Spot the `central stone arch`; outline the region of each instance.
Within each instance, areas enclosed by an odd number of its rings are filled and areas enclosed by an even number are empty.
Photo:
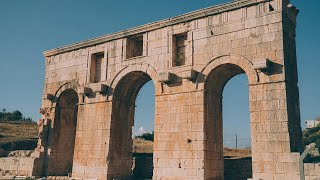
[[[151,77],[155,74],[145,69],[142,71],[141,65],[139,69],[135,69],[135,67],[130,68],[126,68],[121,74],[125,74],[117,81],[113,91],[112,100],[112,109],[110,131],[109,151],[107,157],[107,162],[109,162],[109,166],[108,171],[109,171],[107,179],[118,178],[126,178],[130,176],[132,172],[132,164],[133,152],[132,128],[134,125],[134,120],[135,104],[137,96],[141,88],[149,81],[153,81],[153,82],[156,87],[157,83]]]

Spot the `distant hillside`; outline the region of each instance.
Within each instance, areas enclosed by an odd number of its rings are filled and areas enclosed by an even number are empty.
[[[133,152],[136,153],[153,153],[153,143],[152,141],[148,141],[143,139],[136,138],[134,139],[133,140]]]
[[[12,121],[0,120],[0,149],[3,149],[7,151],[18,150],[30,150],[35,148],[37,143],[38,135],[38,126],[35,122],[17,121]]]

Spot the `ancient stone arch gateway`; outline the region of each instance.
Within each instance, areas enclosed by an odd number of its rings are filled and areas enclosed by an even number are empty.
[[[238,0],[224,4],[203,9],[168,19],[54,49],[44,52],[46,65],[42,112],[44,116],[40,128],[40,136],[38,148],[38,157],[34,164],[35,174],[42,175],[67,175],[71,173],[74,178],[123,179],[129,177],[132,163],[132,142],[131,138],[135,101],[138,91],[150,79],[155,85],[155,134],[153,179],[189,180],[210,179],[223,179],[222,128],[222,94],[224,86],[231,77],[245,72],[249,80],[250,122],[252,134],[253,179],[299,179],[299,154],[302,150],[301,135],[295,37],[296,17],[299,11],[286,0]]]

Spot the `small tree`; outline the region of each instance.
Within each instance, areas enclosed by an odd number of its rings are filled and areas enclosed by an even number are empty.
[[[0,119],[4,119],[4,117],[6,113],[6,108],[5,110],[3,107],[2,112],[0,112]]]
[[[136,138],[140,138],[148,141],[154,141],[154,131],[151,132],[153,133],[144,133],[138,136],[136,136]]]
[[[11,120],[15,120],[15,121],[23,119],[22,118],[22,113],[20,111],[16,110],[16,111],[11,112],[13,113],[6,113],[5,118],[6,119]]]
[[[0,110],[0,120],[4,120],[17,121],[25,121],[32,122],[32,120],[29,116],[28,118],[22,116],[24,115],[18,110],[16,110],[12,112],[7,112],[6,109],[2,109],[2,113]]]
[[[308,145],[312,143],[316,143],[318,148],[320,149],[320,125],[319,123],[316,127],[308,129],[305,129],[303,132],[303,143],[305,146]]]
[[[15,120],[21,120],[23,116],[22,117],[22,113],[20,111],[16,110],[17,111],[12,112],[14,119]]]

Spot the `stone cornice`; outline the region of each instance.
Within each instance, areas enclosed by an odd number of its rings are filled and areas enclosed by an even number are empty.
[[[267,2],[272,0],[235,0],[230,2],[210,7],[198,10],[178,16],[158,21],[140,26],[121,31],[114,33],[105,35],[95,38],[75,43],[57,48],[46,51],[43,53],[45,57],[48,57],[62,53],[75,50],[82,48],[96,45],[100,44],[117,39],[136,34],[146,32],[173,25],[212,15],[221,13],[237,9],[248,6],[252,6],[262,2]]]

